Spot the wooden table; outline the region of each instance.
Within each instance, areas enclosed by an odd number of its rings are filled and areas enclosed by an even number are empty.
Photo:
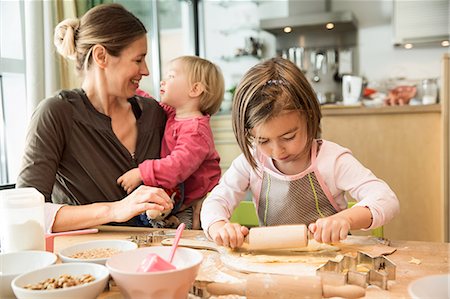
[[[374,286],[368,286],[365,298],[409,298],[407,287],[414,280],[429,275],[450,273],[450,266],[449,262],[450,254],[450,243],[416,242],[418,241],[391,241],[391,247],[398,249],[388,258],[396,264],[396,281],[389,281],[389,290],[387,291]],[[113,232],[110,227],[100,227],[101,231],[95,234],[55,237],[54,252],[56,253],[60,250],[68,246],[78,243],[92,240],[107,239],[127,239],[132,235],[146,234],[155,230],[143,228],[132,228],[116,227]],[[97,298],[105,299],[121,299],[122,297],[118,291],[107,291]],[[190,231],[186,230],[183,234],[183,238],[194,238],[199,236],[203,236],[203,232],[194,230]],[[238,278],[244,278],[245,274],[236,272],[220,267],[220,271]],[[218,252],[207,252],[208,255],[216,255],[218,261],[220,261]],[[171,232],[175,230],[165,230]]]

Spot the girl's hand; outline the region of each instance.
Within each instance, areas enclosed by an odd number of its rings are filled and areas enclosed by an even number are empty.
[[[315,240],[319,242],[326,243],[335,243],[340,241],[346,239],[351,226],[349,220],[345,217],[340,216],[336,214],[332,216],[324,218],[318,219],[315,223],[311,223],[308,228],[313,234]]]
[[[117,184],[119,185],[129,194],[136,188],[140,185],[142,184],[142,180],[139,168],[135,168],[130,170],[121,176],[117,179]]]
[[[210,226],[209,231],[210,235],[216,244],[219,245],[234,248],[238,248],[242,246],[244,242],[244,238],[249,232],[248,228],[239,224],[235,223],[230,223],[223,221],[219,221]]]
[[[146,186],[140,186],[128,196],[119,201],[112,203],[111,214],[112,221],[119,222],[123,222],[128,220],[135,216],[140,214],[147,210],[157,210],[162,211],[166,209],[172,209],[173,205],[170,198],[164,190],[159,188]]]

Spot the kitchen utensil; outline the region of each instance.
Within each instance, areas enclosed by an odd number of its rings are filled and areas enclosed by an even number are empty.
[[[441,298],[450,298],[450,274],[442,274],[440,275],[431,275],[420,278],[415,280],[409,284],[408,288],[408,292],[413,299]]]
[[[348,75],[344,75],[342,81],[342,91],[343,101],[344,105],[354,105],[358,103],[362,94],[363,88],[363,78],[361,77]]]
[[[259,251],[250,251],[245,247],[234,250],[217,245],[213,242],[203,239],[181,239],[178,246],[200,249],[214,250],[219,252],[221,261],[224,266],[235,271],[246,273],[267,273],[289,275],[307,275],[314,276],[318,268],[329,260],[335,259],[337,255],[350,254],[356,255],[357,251],[367,252],[376,256],[382,254],[391,254],[396,249],[385,245],[386,240],[382,240],[371,236],[349,236],[344,240],[334,246],[339,248],[339,251],[322,252],[320,251],[316,252],[300,251],[306,249],[290,249]],[[173,239],[164,239],[160,244],[169,246],[173,243]],[[267,259],[275,258],[280,262],[267,262]],[[260,256],[264,260],[258,260]],[[270,237],[266,242],[270,242]],[[252,255],[256,259],[251,259]]]
[[[393,106],[398,105],[405,105],[409,104],[410,100],[416,95],[417,89],[415,86],[409,86],[401,85],[403,86],[398,86],[390,90],[386,99],[385,100],[385,104]]]
[[[369,254],[358,251],[356,258],[345,254],[342,259],[338,261],[330,260],[326,263],[317,269],[317,275],[322,277],[322,279],[325,283],[354,284],[365,288],[368,284],[372,285],[376,285],[383,289],[388,289],[388,280],[395,280],[396,276],[396,265],[385,256],[381,255],[374,257],[370,256]]]
[[[304,59],[305,51],[303,47],[297,47],[295,50],[295,58],[297,67],[304,73],[308,72],[304,63]]]
[[[183,232],[183,231],[185,228],[185,224],[183,223],[181,223],[178,227],[176,231],[175,238],[174,242],[171,248],[171,251],[169,257],[169,263],[172,263],[176,250],[178,247],[179,241]]]
[[[133,242],[125,240],[113,240],[96,240],[78,243],[64,248],[58,252],[59,257],[63,263],[83,262],[87,262],[100,264],[105,265],[108,258],[114,254],[117,254],[124,251],[133,250],[137,249],[137,244]],[[83,256],[82,253],[86,253]]]
[[[246,236],[245,240],[248,244],[248,250],[267,250],[274,249],[297,248],[306,247],[308,244],[308,230],[306,225],[279,225],[281,226],[258,227],[251,228],[248,235]]]
[[[211,283],[207,285],[207,292],[213,295],[223,295],[234,294],[244,296],[248,299],[270,299],[274,298],[281,299],[296,299],[307,298],[314,299],[334,297],[353,298],[359,298],[365,296],[365,289],[361,287],[352,285],[333,286],[329,285],[323,285],[320,277],[316,276],[295,276],[266,274],[250,274],[245,282],[239,283]]]
[[[120,290],[123,298],[135,298],[158,299],[162,298],[171,299],[187,298],[189,291],[193,284],[198,273],[203,259],[203,255],[200,251],[187,248],[178,248],[172,264],[177,268],[169,271],[147,272],[136,273],[136,269],[145,257],[150,253],[155,254],[167,260],[170,252],[170,247],[160,246],[152,246],[129,251],[123,252],[108,259],[106,265],[110,272],[112,277]]]
[[[325,57],[323,53],[319,52],[317,52],[315,57],[314,72],[313,81],[317,83],[320,81],[319,71],[322,70],[324,59]]]
[[[104,291],[109,279],[109,273],[107,268],[103,265],[91,263],[66,263],[62,264],[57,264],[22,274],[14,279],[11,284],[14,292],[18,299],[44,299],[67,298],[75,298],[92,299],[96,298]],[[33,290],[24,288],[25,285],[30,284],[36,284],[51,278],[58,278],[63,275],[69,275],[79,277],[86,274],[89,274],[95,278],[95,280],[81,285],[63,288],[39,290]]]
[[[176,267],[156,254],[154,253],[149,253],[140,264],[138,268],[137,267],[137,272],[154,272],[171,270],[176,269]]]
[[[54,250],[54,238],[58,236],[77,235],[84,234],[97,233],[98,229],[93,228],[95,229],[87,229],[70,231],[55,233],[50,233],[45,235],[45,241],[46,251],[53,252]]]
[[[175,238],[171,248],[168,261],[165,260],[159,256],[153,253],[149,253],[145,258],[140,264],[136,272],[151,272],[171,270],[175,269],[175,266],[172,265],[173,258],[178,247],[178,244],[186,224],[182,223],[178,227],[176,231]]]
[[[15,252],[0,254],[0,298],[5,299],[15,299],[15,297],[11,285],[12,280],[16,277],[24,273],[49,266],[56,263],[57,259],[56,255],[52,253],[44,251],[39,251],[25,250]]]

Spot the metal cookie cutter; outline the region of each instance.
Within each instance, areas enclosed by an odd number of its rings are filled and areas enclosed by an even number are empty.
[[[372,257],[362,252],[358,252],[356,257],[345,255],[341,261],[329,261],[316,270],[316,274],[322,277],[324,282],[330,284],[351,284],[363,287],[367,287],[367,285],[376,285],[383,289],[388,290],[388,280],[396,280],[396,265],[385,256]]]
[[[148,233],[131,236],[127,239],[135,243],[140,247],[145,247],[157,245],[160,245],[161,241],[166,238],[174,237],[175,236],[174,232],[166,232],[162,230],[157,230],[159,231],[155,231]]]

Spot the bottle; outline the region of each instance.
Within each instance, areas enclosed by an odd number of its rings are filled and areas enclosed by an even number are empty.
[[[422,81],[422,89],[423,93],[422,100],[422,104],[426,105],[427,104],[434,104],[437,102],[438,88],[437,79],[433,78],[435,79],[426,79]]]
[[[34,188],[18,188],[14,189],[4,190],[0,191],[0,247],[2,253],[12,252],[24,250],[45,250],[44,207],[44,196]]]

